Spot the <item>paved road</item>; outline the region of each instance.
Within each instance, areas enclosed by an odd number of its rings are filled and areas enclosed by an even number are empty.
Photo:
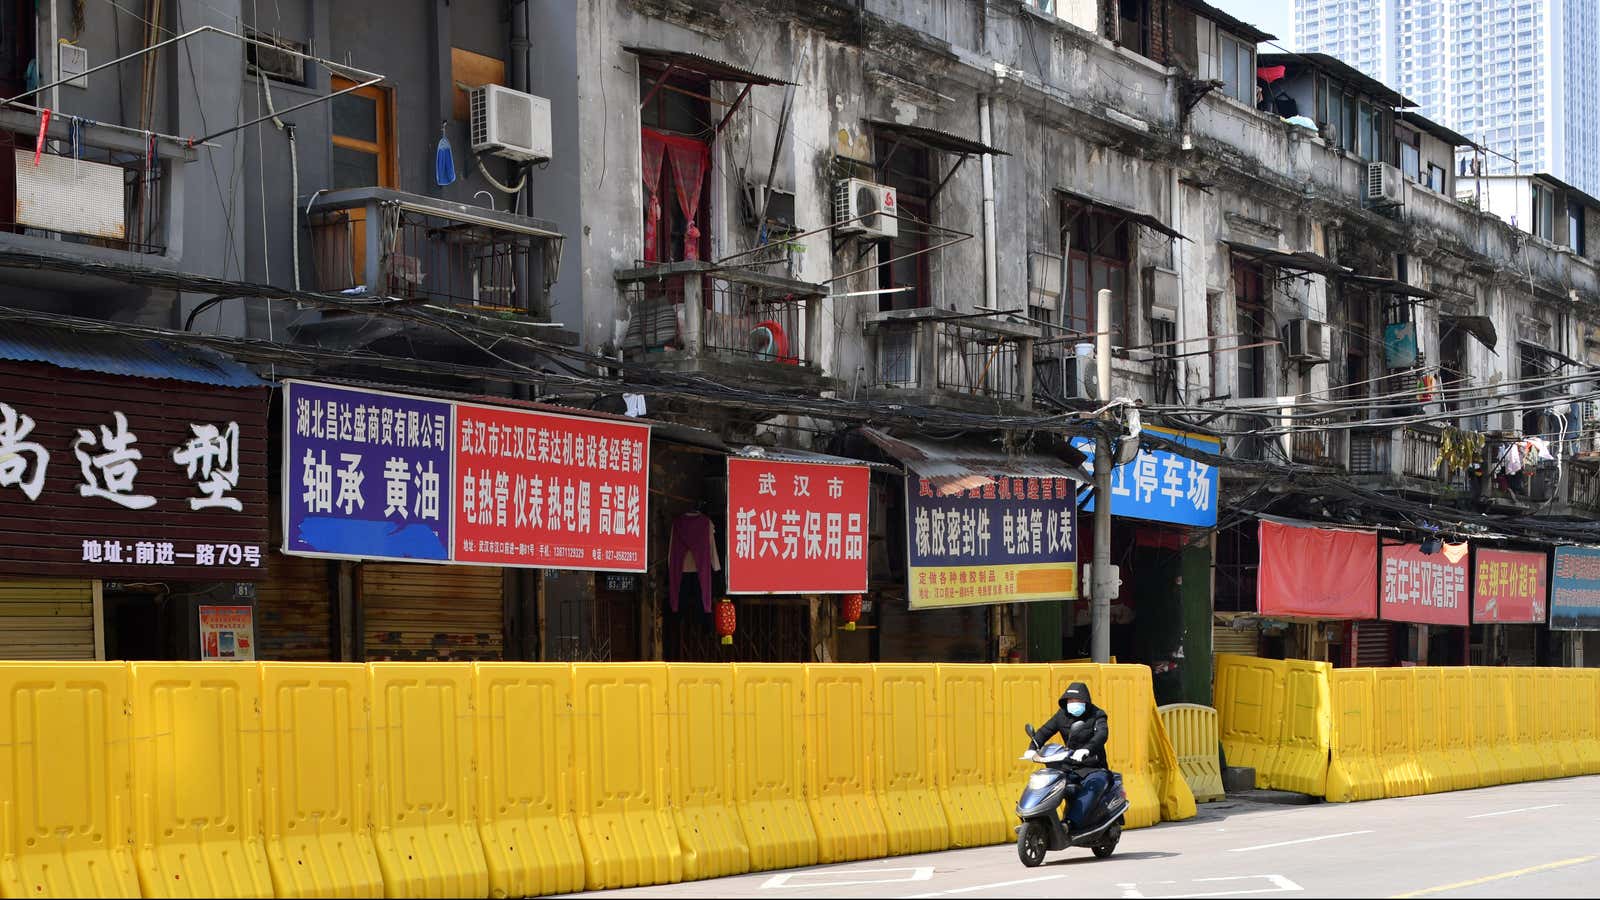
[[[1357,803],[1292,806],[1240,801],[1203,805],[1197,819],[1125,832],[1115,856],[1102,862],[1080,848],[1051,854],[1044,865],[1031,871],[1020,866],[1013,846],[990,847],[743,876],[669,886],[592,893],[585,897],[692,898],[726,897],[789,900],[836,897],[913,898],[1056,897],[1164,898],[1287,895],[1294,897],[1589,897],[1600,882],[1600,775],[1418,797]]]

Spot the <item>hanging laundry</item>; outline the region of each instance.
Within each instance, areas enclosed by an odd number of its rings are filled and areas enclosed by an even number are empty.
[[[453,151],[447,135],[447,123],[441,123],[440,137],[436,147],[435,173],[436,185],[441,187],[453,184],[456,180],[456,171],[453,159]]]
[[[39,131],[36,141],[34,167],[39,166],[47,136],[49,123],[52,112],[49,108],[43,108],[41,112]]]
[[[1518,443],[1508,443],[1500,450],[1499,459],[1501,470],[1508,475],[1515,475],[1520,473],[1524,465],[1523,451]]]
[[[1555,457],[1551,451],[1547,440],[1537,436],[1526,437],[1519,446],[1522,452],[1524,465],[1532,465],[1541,462],[1554,461]]]
[[[679,610],[680,583],[686,574],[698,574],[704,612],[712,612],[712,573],[721,571],[721,563],[717,551],[714,524],[711,519],[699,512],[690,512],[677,517],[672,524],[669,552],[669,606],[674,613]]]

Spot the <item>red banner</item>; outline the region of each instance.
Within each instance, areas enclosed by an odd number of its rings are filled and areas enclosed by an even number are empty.
[[[1262,520],[1260,524],[1260,563],[1258,581],[1258,610],[1260,614],[1330,620],[1341,619],[1369,620],[1377,617],[1378,584],[1377,579],[1378,542],[1376,533],[1313,527],[1300,527]]]
[[[643,572],[646,568],[649,453],[649,426],[617,421],[570,417],[530,411],[460,403],[456,413],[454,560],[460,562],[551,568]]]
[[[784,462],[732,457],[728,459],[729,546],[727,572],[729,594],[814,593],[860,593],[867,588],[866,535],[869,494],[868,467]]]
[[[1547,554],[1538,552],[1476,549],[1474,553],[1474,568],[1472,620],[1476,622],[1529,623],[1542,623],[1546,620],[1547,598]]]
[[[1447,547],[1432,554],[1423,554],[1419,544],[1384,546],[1381,551],[1383,560],[1381,618],[1388,621],[1457,626],[1467,626],[1469,622],[1467,545],[1459,544],[1459,552],[1446,553]]]

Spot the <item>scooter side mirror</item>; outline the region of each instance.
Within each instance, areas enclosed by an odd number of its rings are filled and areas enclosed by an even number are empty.
[[[1026,734],[1031,738],[1035,734],[1035,730],[1031,723],[1027,723],[1024,727]]]

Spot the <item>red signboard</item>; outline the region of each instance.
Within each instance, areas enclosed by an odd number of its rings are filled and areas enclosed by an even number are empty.
[[[456,562],[512,566],[642,572],[646,570],[649,426],[619,421],[571,417],[523,410],[458,403],[456,412],[455,493],[453,532]]]
[[[1438,625],[1467,626],[1469,622],[1467,545],[1463,543],[1456,552],[1447,546],[1432,554],[1423,554],[1419,544],[1384,546],[1381,551],[1383,560],[1381,616],[1383,620]]]
[[[1260,521],[1260,563],[1258,581],[1258,610],[1261,614],[1329,620],[1377,618],[1377,574],[1378,541],[1376,533],[1341,529],[1293,526],[1264,520]]]
[[[869,498],[869,469],[861,466],[796,463],[732,457],[728,459],[728,520],[730,533],[727,572],[729,594],[815,593],[859,593],[867,588],[866,535]]]
[[[1474,569],[1472,618],[1473,622],[1540,623],[1546,620],[1547,598],[1547,555],[1540,552],[1476,549],[1474,553]]]

